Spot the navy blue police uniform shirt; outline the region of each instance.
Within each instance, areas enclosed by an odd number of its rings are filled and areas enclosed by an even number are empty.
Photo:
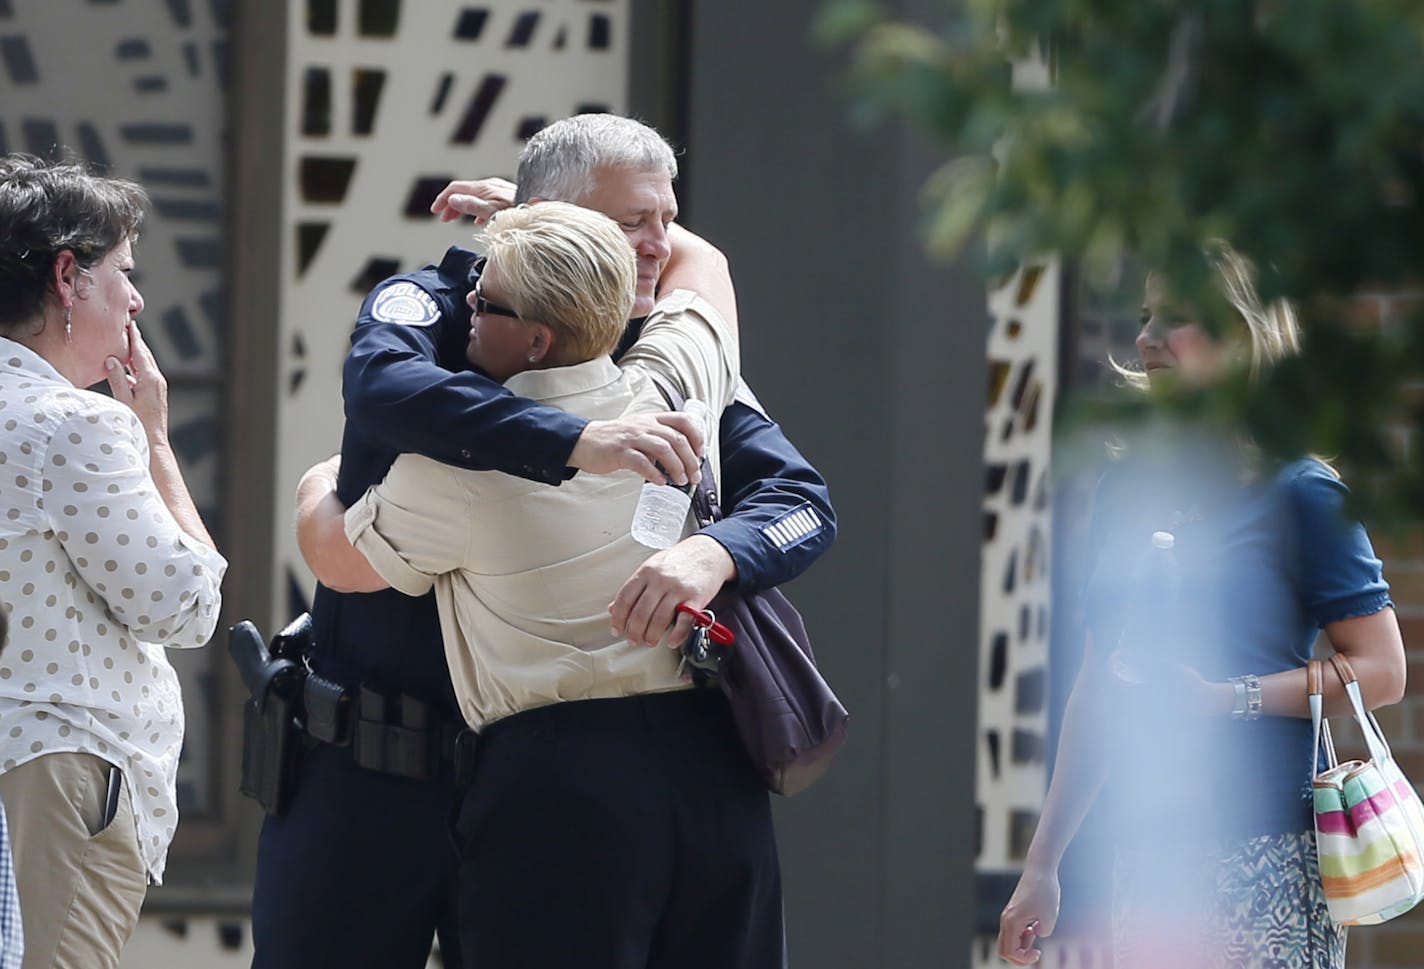
[[[511,395],[503,386],[470,368],[466,358],[471,313],[465,301],[477,272],[478,254],[452,246],[439,265],[389,278],[373,290],[361,308],[342,375],[346,420],[336,494],[348,506],[384,477],[399,453],[416,452],[455,466],[503,472],[556,485],[575,473],[565,462],[588,421],[561,410]],[[733,514],[705,531],[727,548],[738,569],[741,589],[776,586],[802,573],[834,541],[835,519],[824,480],[764,413],[740,400],[723,413],[721,431],[724,506]],[[318,585],[313,608],[313,666],[319,673],[352,688],[364,682],[446,702],[453,717],[457,708],[446,665],[433,593],[413,598],[391,589],[369,594],[342,594]],[[619,352],[637,336],[632,326]]]

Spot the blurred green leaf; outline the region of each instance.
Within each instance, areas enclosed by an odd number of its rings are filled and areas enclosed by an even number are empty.
[[[979,225],[994,186],[995,167],[991,158],[976,155],[957,158],[945,164],[925,185],[924,194],[931,203],[932,215],[928,230],[927,242],[932,252],[943,257],[956,256]]]
[[[812,24],[812,39],[821,45],[831,46],[849,43],[886,18],[886,11],[882,5],[864,0],[833,0],[822,7]]]

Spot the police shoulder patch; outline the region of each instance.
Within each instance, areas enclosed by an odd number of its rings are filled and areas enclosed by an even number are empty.
[[[420,286],[412,282],[404,281],[389,284],[376,295],[369,314],[375,321],[407,325],[423,326],[435,322],[440,316],[439,307],[434,298]]]

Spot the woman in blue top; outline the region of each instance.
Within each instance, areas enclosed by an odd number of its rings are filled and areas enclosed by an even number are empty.
[[[1084,588],[1085,657],[1065,709],[1055,770],[1019,884],[1000,918],[999,955],[1018,966],[1038,960],[1032,939],[1052,933],[1059,908],[1058,867],[1064,851],[1096,798],[1110,814],[1116,851],[1112,912],[1114,963],[1118,967],[1343,968],[1345,932],[1329,920],[1320,884],[1310,807],[1313,753],[1305,672],[1319,632],[1352,663],[1370,708],[1398,702],[1405,684],[1405,651],[1380,564],[1362,527],[1341,514],[1346,490],[1332,469],[1313,457],[1275,466],[1234,434],[1212,439],[1160,428],[1132,444],[1100,481],[1090,533],[1091,549]],[[1261,305],[1246,260],[1220,242],[1207,250],[1220,288],[1239,325],[1218,339],[1173,305],[1159,278],[1149,279],[1138,347],[1142,369],[1121,371],[1134,386],[1204,386],[1238,365],[1256,373],[1299,350],[1299,332],[1288,304]],[[1326,715],[1350,711],[1339,681],[1326,683]]]

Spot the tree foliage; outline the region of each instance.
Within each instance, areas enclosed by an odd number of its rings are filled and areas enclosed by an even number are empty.
[[[1277,454],[1313,452],[1340,456],[1356,477],[1376,481],[1376,510],[1424,513],[1417,447],[1399,447],[1399,426],[1417,426],[1418,404],[1399,392],[1408,377],[1424,374],[1424,329],[1412,316],[1361,327],[1358,294],[1424,294],[1424,4],[1409,0],[970,0],[946,4],[939,24],[907,23],[867,0],[829,0],[818,19],[820,38],[850,48],[853,104],[861,119],[903,116],[943,145],[949,160],[926,186],[929,246],[951,255],[978,239],[992,273],[1046,253],[1060,253],[1093,274],[1109,273],[1126,255],[1161,272],[1216,327],[1220,307],[1201,250],[1206,239],[1225,238],[1260,267],[1262,296],[1293,299],[1306,331],[1306,352],[1252,387],[1242,375],[1190,403],[1192,408],[1244,421],[1252,437]]]

